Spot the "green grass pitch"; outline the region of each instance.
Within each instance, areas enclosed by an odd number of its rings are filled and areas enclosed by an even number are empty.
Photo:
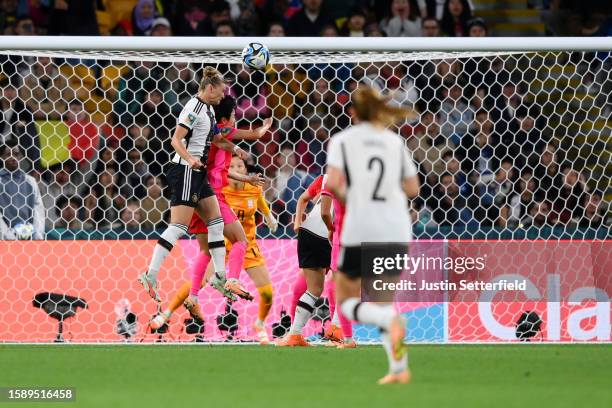
[[[31,387],[66,386],[76,387],[76,403],[0,403],[0,408],[15,407],[199,407],[273,408],[280,407],[450,407],[454,408],[495,407],[612,407],[612,345],[565,345],[521,344],[517,345],[415,345],[410,347],[410,363],[414,378],[410,385],[376,386],[375,381],[386,372],[386,360],[381,347],[364,346],[354,350],[340,350],[317,347],[294,349],[257,346],[166,345],[156,346],[107,345],[103,346],[65,345],[58,346],[0,345],[0,387],[13,386]]]

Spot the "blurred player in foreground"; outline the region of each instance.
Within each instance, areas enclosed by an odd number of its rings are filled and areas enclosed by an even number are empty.
[[[363,242],[409,242],[412,237],[412,227],[406,197],[413,198],[419,194],[419,183],[416,167],[402,139],[386,127],[409,116],[411,112],[403,108],[390,105],[387,99],[370,87],[361,86],[353,93],[352,102],[354,125],[334,136],[328,145],[327,188],[339,199],[345,202],[346,210],[341,237],[341,250],[338,263],[339,272],[336,277],[336,294],[338,303],[347,318],[365,324],[373,324],[380,328],[383,345],[388,357],[389,373],[379,380],[378,384],[406,383],[410,381],[407,348],[403,342],[406,332],[405,321],[391,304],[361,302],[360,295],[362,270],[361,259],[361,246]]]

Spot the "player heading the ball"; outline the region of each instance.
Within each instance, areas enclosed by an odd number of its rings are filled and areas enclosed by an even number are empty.
[[[208,230],[208,245],[215,271],[213,279],[216,287],[223,287],[225,283],[225,246],[223,236],[224,224],[216,196],[209,183],[206,172],[206,164],[212,142],[222,150],[233,152],[245,159],[248,154],[222,135],[215,125],[214,105],[218,105],[224,96],[226,88],[226,82],[222,75],[214,67],[205,67],[198,93],[185,104],[179,116],[177,125],[171,143],[176,152],[166,177],[171,190],[171,208],[170,225],[161,235],[154,249],[148,270],[140,276],[139,281],[152,298],[160,302],[157,279],[161,265],[172,249],[177,240],[187,233],[188,225],[195,210],[206,223]],[[225,289],[231,291],[236,285]]]

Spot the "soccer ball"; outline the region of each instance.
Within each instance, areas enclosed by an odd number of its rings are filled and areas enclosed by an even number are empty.
[[[18,240],[28,240],[32,239],[33,233],[34,232],[32,224],[28,223],[19,223],[13,227],[13,231],[15,235]]]
[[[261,43],[253,42],[248,45],[243,49],[242,54],[242,58],[244,65],[252,69],[257,70],[265,70],[269,63],[270,57],[270,53],[267,47]]]

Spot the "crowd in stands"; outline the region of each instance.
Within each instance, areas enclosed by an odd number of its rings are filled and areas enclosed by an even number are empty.
[[[267,176],[266,196],[283,227],[279,232],[291,234],[292,217],[299,196],[314,178],[325,170],[327,140],[350,124],[348,106],[351,91],[362,82],[388,93],[394,102],[413,108],[416,113],[398,128],[419,167],[423,189],[411,210],[415,225],[421,228],[457,227],[510,229],[551,226],[593,228],[610,226],[610,208],[603,195],[552,135],[546,119],[520,75],[511,77],[513,58],[494,57],[465,60],[457,59],[356,64],[274,65],[267,73],[248,72],[235,65],[218,66],[231,81],[231,93],[238,99],[237,119],[240,126],[255,126],[263,117],[274,117],[274,127],[263,139],[245,146],[252,152],[248,167]],[[21,222],[33,223],[35,239],[54,230],[146,233],[164,228],[170,206],[163,174],[172,150],[169,141],[182,105],[197,92],[202,64],[139,61],[119,64],[109,62],[10,56],[0,58],[0,182],[0,238],[10,238],[11,228]],[[134,35],[247,35],[263,33],[270,35],[422,35],[429,36],[488,35],[485,21],[472,18],[469,0],[432,1],[400,0],[370,2],[355,9],[355,1],[335,2],[334,13],[326,12],[322,0],[284,1],[168,1],[138,0],[130,20],[120,21],[113,32]],[[95,10],[106,2],[1,0],[4,6],[0,21],[5,33],[96,34]],[[610,89],[610,78],[599,74],[611,68],[593,57],[591,82],[598,96]],[[49,140],[49,124],[53,133],[66,135],[66,157],[59,157]],[[73,27],[68,23],[73,11],[82,17]],[[609,115],[612,107],[609,98],[602,103]]]
[[[481,18],[474,18],[473,0],[195,0],[0,0],[0,33],[19,35],[97,35],[102,34],[144,36],[252,36],[260,35],[283,36],[452,36],[484,36],[489,34],[486,22]],[[525,0],[525,8],[541,10],[541,19],[546,23],[547,33],[554,35],[610,35],[612,28],[609,6],[595,0]]]

